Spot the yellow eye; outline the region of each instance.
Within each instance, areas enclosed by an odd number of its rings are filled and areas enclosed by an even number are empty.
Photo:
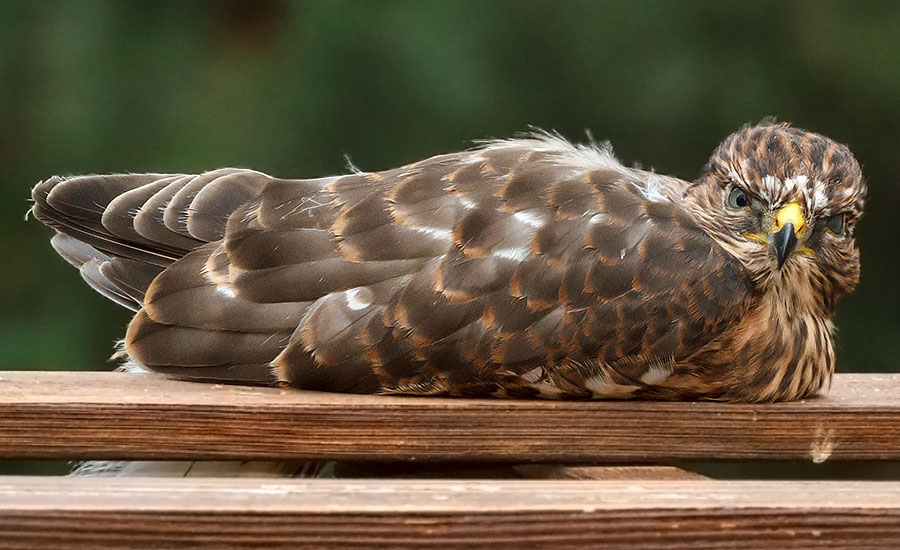
[[[727,199],[726,204],[731,208],[742,209],[749,207],[750,201],[746,193],[738,187],[734,187],[731,191]]]
[[[844,234],[845,226],[845,214],[838,214],[831,217],[826,221],[826,228],[830,231],[836,235],[841,236]]]

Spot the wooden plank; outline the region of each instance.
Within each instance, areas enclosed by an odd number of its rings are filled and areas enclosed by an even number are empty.
[[[530,549],[599,548],[626,550],[736,548],[768,548],[895,549],[900,547],[900,482],[542,481],[393,481],[205,479],[155,479],[21,478],[0,478],[0,549],[252,548],[526,548]]]
[[[630,402],[560,402],[529,400],[489,400],[367,396],[178,382],[147,374],[64,372],[0,372],[0,458],[189,459],[249,460],[270,459],[410,460],[590,462],[647,462],[674,459],[900,459],[900,375],[836,375],[830,396],[801,402],[765,404]]]

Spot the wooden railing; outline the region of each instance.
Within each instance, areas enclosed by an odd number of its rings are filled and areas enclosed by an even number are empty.
[[[851,459],[900,459],[900,375],[838,375],[827,397],[793,403],[753,404],[629,402],[564,402],[360,396],[176,382],[156,376],[118,373],[0,372],[0,459],[257,460],[307,460],[501,463],[516,475],[501,479],[376,479],[330,479],[194,477],[184,478],[0,477],[0,548],[470,548],[490,545],[494,548],[900,548],[900,481],[724,481],[705,478],[664,464],[680,459],[799,459],[816,462]],[[632,466],[570,466],[613,462]]]

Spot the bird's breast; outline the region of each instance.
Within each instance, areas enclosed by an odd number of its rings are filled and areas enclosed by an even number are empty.
[[[727,330],[708,347],[707,353],[699,353],[697,358],[708,363],[699,366],[708,376],[719,378],[724,398],[745,401],[776,401],[801,399],[815,396],[830,379],[834,366],[834,352],[832,340],[832,324],[829,319],[812,311],[790,310],[777,300],[764,299],[738,323]]]

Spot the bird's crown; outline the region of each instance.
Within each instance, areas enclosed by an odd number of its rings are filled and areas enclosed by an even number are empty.
[[[707,166],[707,173],[725,183],[733,183],[756,195],[773,208],[793,201],[803,205],[808,215],[826,216],[846,211],[851,224],[862,211],[866,192],[866,187],[859,164],[846,146],[819,134],[793,127],[787,124],[766,121],[758,125],[745,127],[726,138],[713,153]]]

